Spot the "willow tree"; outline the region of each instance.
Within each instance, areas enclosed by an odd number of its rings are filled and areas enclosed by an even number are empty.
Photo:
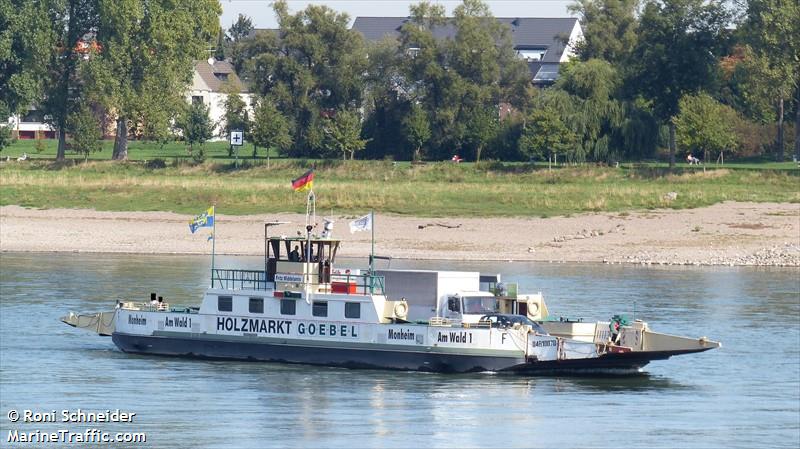
[[[566,64],[555,88],[564,90],[569,96],[566,121],[577,136],[577,146],[573,152],[574,161],[581,162],[588,158],[598,161],[620,160],[620,148],[614,148],[615,139],[623,120],[623,105],[618,99],[619,77],[617,71],[610,63],[596,58],[585,62],[577,62]]]
[[[185,102],[185,93],[192,76],[194,60],[208,56],[207,48],[218,35],[220,6],[217,0],[97,0],[100,20],[96,37],[102,47],[101,56],[91,62],[89,72],[95,96],[111,111],[116,114],[116,135],[112,157],[116,160],[127,159],[128,135],[132,130],[147,136],[164,136],[169,130],[171,119],[178,115]]]

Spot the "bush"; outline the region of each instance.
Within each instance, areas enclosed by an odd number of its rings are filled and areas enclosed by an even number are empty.
[[[735,124],[741,120],[732,108],[717,101],[707,94],[701,93],[697,95],[686,95],[680,99],[680,112],[675,119],[676,135],[679,146],[684,153],[702,151],[704,155],[703,160],[719,155],[723,151],[733,152],[737,147],[737,137],[735,133]]]
[[[771,145],[775,135],[775,125],[771,124],[761,124],[745,119],[736,121],[734,132],[736,134],[738,142],[738,154],[743,157],[753,157],[762,155],[769,150],[769,146]]]
[[[206,156],[204,148],[201,144],[197,150],[192,152],[192,159],[195,164],[200,164],[206,161]]]
[[[152,160],[148,160],[145,165],[147,169],[161,169],[166,168],[166,163],[167,162],[162,159],[158,158]]]
[[[102,134],[99,122],[94,113],[88,107],[82,107],[70,114],[67,120],[67,125],[72,137],[71,147],[75,151],[84,155],[84,160],[88,159],[88,155],[93,152],[98,152],[102,150],[102,143],[101,145]]]

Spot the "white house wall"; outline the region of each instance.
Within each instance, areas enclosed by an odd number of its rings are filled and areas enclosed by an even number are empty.
[[[584,36],[579,21],[576,21],[571,32],[566,46],[564,51],[561,56],[559,62],[563,63],[569,60],[577,55],[576,48],[579,42],[583,40]]]
[[[214,125],[214,141],[226,140],[227,136],[224,132],[224,104],[227,98],[226,94],[219,92],[212,92],[207,89],[192,89],[187,95],[186,99],[191,105],[192,98],[197,96],[202,97],[203,103],[209,107],[209,115],[211,120]],[[245,102],[249,116],[253,118],[253,111],[251,103],[254,95],[247,93],[242,93],[238,95]],[[196,82],[195,86],[199,86]],[[200,77],[195,76],[196,79]]]

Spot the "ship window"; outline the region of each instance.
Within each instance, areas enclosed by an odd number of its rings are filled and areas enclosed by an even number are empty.
[[[280,309],[281,307],[280,313],[283,315],[296,315],[296,300],[292,299],[282,299],[280,302]]]
[[[483,314],[499,312],[499,301],[496,297],[490,296],[484,296],[480,297],[464,297],[464,313],[473,314]]]
[[[448,300],[448,310],[451,311],[456,312],[460,312],[460,302],[458,297],[449,297]]]
[[[318,317],[328,317],[328,303],[323,301],[314,301],[312,308],[312,315]]]
[[[218,311],[229,312],[233,311],[232,310],[232,297],[230,296],[219,296],[218,299]]]
[[[345,318],[357,319],[361,318],[361,304],[353,302],[346,302],[345,305]]]
[[[258,314],[264,313],[264,298],[249,298],[249,312],[252,313],[260,313]]]

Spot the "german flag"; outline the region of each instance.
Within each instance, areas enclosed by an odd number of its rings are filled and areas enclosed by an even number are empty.
[[[294,191],[303,191],[310,190],[313,188],[314,172],[312,168],[296,179],[292,180],[292,187]]]

